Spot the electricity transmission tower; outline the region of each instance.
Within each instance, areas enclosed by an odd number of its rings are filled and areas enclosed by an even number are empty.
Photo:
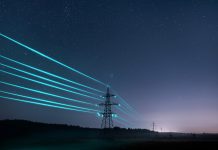
[[[104,103],[100,103],[99,106],[103,106],[104,107],[104,111],[105,112],[101,113],[103,117],[101,125],[101,128],[112,128],[113,126],[112,116],[113,117],[117,117],[117,114],[113,113],[111,109],[111,106],[114,105],[118,105],[118,103],[115,103],[111,102],[110,98],[113,97],[115,97],[115,95],[111,94],[109,90],[109,87],[107,87],[107,91],[105,95],[103,97],[105,98],[105,102]]]
[[[155,130],[155,122],[152,123],[152,129],[154,133]]]

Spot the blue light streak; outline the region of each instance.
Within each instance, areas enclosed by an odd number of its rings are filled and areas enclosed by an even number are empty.
[[[129,105],[122,97],[118,96],[118,98],[128,109],[133,110],[133,108],[129,106]]]
[[[65,107],[59,106],[48,104],[47,104],[36,102],[25,100],[15,98],[3,96],[0,96],[0,98],[11,100],[16,101],[27,103],[38,105],[50,107],[62,109],[75,111],[89,113],[93,113],[93,112],[82,110],[76,109]]]
[[[121,112],[126,115],[132,118],[135,118],[135,116],[134,116],[130,113],[126,111],[121,107],[117,106],[114,107],[116,108]]]
[[[26,45],[21,43],[16,40],[9,37],[0,33],[0,37],[1,36],[21,46],[41,56],[60,65],[71,70],[72,71],[77,73],[92,80],[97,82],[98,83],[103,84],[101,85],[107,86],[106,84],[94,78],[79,71],[73,68],[58,61],[38,51]]]
[[[2,63],[0,63],[0,65],[1,65],[8,68],[21,72],[25,74],[27,74],[38,78],[41,79],[54,83],[61,85],[66,87],[71,88],[75,90],[76,90],[87,93],[87,94],[91,94],[99,97],[99,95],[93,93],[85,90],[70,86],[66,84],[64,84],[60,82],[49,79],[35,74],[29,72],[16,68],[13,67]]]
[[[0,33],[0,37],[1,36],[21,46],[37,54],[58,64],[75,72],[83,76],[88,78],[101,84],[105,86],[107,86],[107,85],[100,81],[85,74],[77,70],[62,63],[42,53],[30,47],[15,40],[7,36]],[[17,75],[7,72],[8,73],[15,76],[20,77],[27,80],[39,83],[45,85],[62,90],[76,94],[77,92],[70,91],[62,88],[45,83],[35,80],[31,79],[21,76]],[[129,106],[129,104],[123,99],[119,96],[121,100],[122,100],[126,107],[133,111],[133,108]],[[48,93],[32,89],[31,90],[32,91],[36,92],[37,91],[42,94],[43,93],[50,94],[50,96],[55,96],[52,94]],[[86,95],[79,93],[79,95],[84,96],[89,96],[87,95]],[[6,71],[0,70],[1,71],[5,73],[6,73]],[[16,87],[22,88],[21,87],[16,85]],[[6,82],[0,82],[4,84]],[[27,88],[23,87],[22,86],[23,90],[24,88],[27,89]],[[60,97],[62,96],[54,95]],[[55,81],[57,84],[59,83]],[[61,78],[58,79],[62,79],[62,76]],[[124,121],[123,117],[122,120]],[[28,88],[28,90],[30,90],[30,89]],[[65,80],[66,81],[69,79]],[[76,84],[79,85],[81,84]],[[64,98],[66,97],[61,97]],[[48,79],[47,81],[49,81]],[[68,97],[67,99],[69,99]],[[77,99],[76,101],[78,101]],[[55,76],[56,78],[56,75]],[[90,99],[90,96],[89,97]]]
[[[120,100],[124,102],[128,108],[132,111],[135,111],[124,99],[120,97]]]
[[[86,97],[93,99],[103,101],[101,99],[90,96],[80,93],[68,90],[60,87],[49,84],[42,82],[32,79],[18,75],[5,71],[0,69],[0,73],[1,72],[12,75],[12,76],[16,76],[16,77],[31,81],[36,83],[51,87],[57,89],[71,93]]]
[[[34,100],[42,102],[51,103],[51,104],[60,105],[68,107],[70,107],[78,109],[82,109],[90,111],[95,111],[95,112],[100,110],[97,110],[89,108],[82,107],[73,105],[65,104],[57,102],[44,99],[32,97],[31,96],[27,96],[19,94],[9,92],[5,91],[2,91],[0,90],[1,93],[7,94],[20,97]]]
[[[116,94],[116,98],[120,100],[120,101],[123,105],[124,107],[125,105],[125,109],[126,108],[130,111],[135,113],[135,111],[123,98],[117,94],[117,93],[113,88],[112,90],[115,94],[116,92],[115,96]]]
[[[0,83],[11,86],[26,90],[33,92],[42,94],[54,97],[63,99],[79,103],[81,103],[95,106],[96,105],[88,102],[86,102],[74,99],[61,96],[45,92],[38,90],[33,89],[21,86],[6,82],[0,81]]]
[[[104,92],[91,87],[87,86],[71,80],[67,79],[57,75],[51,73],[37,68],[31,66],[20,62],[9,58],[2,55],[0,55],[0,57],[4,59],[12,62],[23,66],[39,72],[53,77],[60,79],[64,81],[66,81],[73,84],[84,87],[91,90],[102,93],[106,93]]]
[[[119,117],[116,118],[126,123],[127,124],[131,125],[129,121],[119,116]]]
[[[117,119],[112,120],[115,122],[120,123],[118,124],[122,125],[127,128],[131,126],[132,125],[130,125],[127,123],[125,123],[121,121],[116,118]]]

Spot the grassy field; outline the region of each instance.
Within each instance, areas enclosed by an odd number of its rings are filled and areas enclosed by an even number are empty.
[[[5,143],[1,146],[1,150],[107,150],[111,149],[116,150],[140,150],[147,149],[147,150],[159,148],[164,149],[180,149],[178,148],[187,149],[191,149],[200,148],[213,150],[217,149],[218,145],[218,141],[163,141],[148,141],[141,139],[116,140],[104,139],[105,140],[95,139],[91,139],[85,140],[87,139],[60,141],[45,141],[26,139],[22,139],[18,140],[15,140],[9,141]]]
[[[218,134],[195,134],[173,133],[161,133],[153,132],[148,130],[136,129],[124,129],[116,128],[109,130],[96,129],[88,128],[83,128],[76,126],[57,125],[37,123],[32,123],[34,122],[15,120],[17,121],[0,121],[0,150],[105,150],[110,149],[117,150],[139,150],[144,149],[148,150],[156,148],[161,149],[176,149],[180,148],[185,149],[193,149],[197,148],[208,149],[217,149],[218,145]]]

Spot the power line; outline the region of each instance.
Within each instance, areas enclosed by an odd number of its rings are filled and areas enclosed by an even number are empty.
[[[14,68],[10,66],[8,67],[12,69],[13,68],[14,70]],[[124,121],[124,119],[120,119],[123,121]],[[3,65],[5,66],[4,63]],[[1,64],[1,63],[0,62],[0,64]],[[17,69],[16,68],[16,70],[17,70]],[[0,71],[1,71],[1,70],[0,69]],[[19,71],[20,71],[20,70],[19,69]],[[4,72],[5,72],[5,71],[4,70]],[[23,71],[22,70],[22,72],[23,72]],[[7,73],[8,73],[8,72],[7,71]],[[127,122],[126,121],[126,123],[127,123]]]
[[[118,94],[114,89],[112,89],[116,94],[116,98],[118,98],[123,105],[124,106],[129,110],[130,110],[135,113],[135,111],[126,101],[126,100],[119,95]]]
[[[101,85],[107,86],[106,84],[88,75],[86,75],[86,74],[79,71],[69,66],[62,63],[61,62],[54,59],[34,49],[26,45],[21,43],[16,40],[9,37],[0,33],[0,37],[1,36],[21,46],[41,56],[48,59],[49,60],[54,62],[70,70],[79,74],[92,80],[97,82],[98,83],[103,84]]]
[[[118,100],[119,98],[124,105],[125,106],[130,110],[133,112],[135,111],[126,101],[126,100],[122,98],[122,97],[118,95]]]
[[[120,116],[118,117],[117,118],[129,124],[129,121],[125,119]]]
[[[32,79],[22,76],[11,73],[0,69],[0,73],[1,72],[12,75],[12,76],[16,76],[16,77],[31,81],[36,83],[51,87],[57,89],[67,92],[75,94],[89,98],[102,101],[101,99],[90,96],[80,93],[68,90],[60,87],[49,84],[42,82]]]
[[[133,118],[134,119],[136,117],[134,116],[130,113],[123,109],[122,110],[122,106],[115,106],[115,108],[127,116]]]
[[[70,101],[76,102],[79,103],[83,103],[84,104],[96,106],[96,105],[91,103],[78,100],[74,99],[61,96],[45,92],[38,90],[33,89],[21,86],[6,82],[0,81],[0,83],[11,86],[26,90],[37,93],[40,93],[41,94],[50,96],[63,99]]]
[[[105,86],[107,86],[106,84],[92,77],[73,68],[65,64],[38,51],[18,41],[0,33],[0,36],[27,49],[28,50],[37,54],[57,64],[81,75]],[[2,70],[0,70],[2,72],[27,80],[40,84],[68,92],[82,96],[98,100],[102,100],[101,99],[87,95],[77,92],[66,89],[50,84],[46,83],[36,80],[19,75],[9,72]],[[25,64],[0,55],[3,58],[11,61],[21,65],[27,67],[45,74],[66,81],[86,88],[91,89],[95,91],[101,92],[103,92],[96,89],[79,83],[59,76],[40,69],[30,66]],[[4,84],[23,89],[38,93],[47,95],[72,101],[87,104],[92,105],[94,104],[90,103],[65,97],[49,93],[47,93],[42,91],[29,88],[9,83],[0,81],[0,83]],[[25,73],[44,80],[70,88],[71,86],[40,76],[9,66],[8,68]],[[111,122],[113,127],[112,116],[114,115],[111,111],[111,105],[115,105],[115,103],[108,103],[108,108],[106,105],[107,102],[104,102],[105,106],[106,114],[104,110],[103,116],[108,119],[109,118],[109,129],[111,126],[110,127]],[[134,110],[123,98],[119,96],[119,97],[125,106],[127,108],[132,111]],[[77,90],[91,94],[93,94],[93,93],[77,88],[73,87],[73,89]],[[25,96],[25,98],[30,98],[36,100],[44,100],[42,99]],[[120,117],[119,119],[123,121],[128,121],[125,119]],[[12,99],[10,97],[4,97],[8,99]],[[13,99],[14,100],[18,100],[22,101],[24,100],[17,99]],[[5,66],[7,66],[4,64],[0,64]],[[110,102],[110,96],[108,101]],[[106,124],[107,121],[104,120]],[[40,103],[35,103],[38,104],[42,104]],[[108,116],[110,117],[106,117],[107,116]]]
[[[5,91],[1,91],[0,89],[0,92],[6,94],[20,97],[34,100],[42,102],[54,104],[59,105],[70,107],[78,109],[86,110],[87,112],[87,110],[90,111],[95,111],[93,112],[99,111],[99,110],[88,108],[78,106],[66,104],[58,102],[52,101],[45,99],[37,98],[29,96],[27,96],[19,94],[9,92]]]
[[[67,80],[66,79],[56,75],[50,73],[43,70],[41,70],[37,68],[35,68],[20,62],[14,60],[1,55],[0,56],[1,57],[5,59],[21,65],[32,69],[38,71],[42,73],[44,73],[51,76],[70,82],[72,82],[72,81],[67,79]],[[126,107],[131,110],[134,108],[130,108],[129,104],[120,96],[117,96],[121,101],[124,105],[122,106],[126,106]],[[100,92],[103,92],[89,87],[88,87],[90,89]],[[117,92],[114,90],[113,90],[113,91]],[[74,81],[73,83],[75,84]],[[76,84],[78,85],[77,82]],[[81,86],[80,83],[79,85]],[[84,88],[84,85],[82,85],[83,86]],[[86,87],[87,89],[87,86],[85,86]]]
[[[27,74],[31,76],[33,76],[37,78],[45,80],[53,83],[61,85],[66,87],[71,88],[75,90],[77,90],[85,93],[94,95],[99,97],[100,96],[96,94],[85,90],[74,87],[66,84],[64,84],[60,82],[46,78],[32,73],[26,71],[16,68],[13,67],[2,63],[0,63],[0,65],[2,65],[3,66],[11,69],[14,70],[21,72],[25,74]]]
[[[14,98],[10,97],[0,96],[0,98],[11,100],[16,101],[27,103],[39,105],[44,106],[56,108],[68,110],[71,110],[80,112],[93,113],[93,112],[83,110],[70,108],[66,107],[59,106],[48,104],[36,102],[25,100]]]
[[[116,117],[114,120],[114,121],[121,125],[125,126],[127,128],[131,126],[131,125],[128,124],[123,122],[122,121],[117,119]]]
[[[38,68],[28,65],[18,61],[12,59],[4,56],[2,55],[0,55],[0,57],[6,60],[8,60],[12,62],[23,66],[39,72],[53,77],[60,79],[64,81],[66,81],[70,83],[72,83],[79,86],[86,87],[84,88],[90,89],[97,92],[104,93],[104,92],[88,86],[74,81],[70,80],[60,76],[54,74],[46,71],[44,70],[42,70]]]

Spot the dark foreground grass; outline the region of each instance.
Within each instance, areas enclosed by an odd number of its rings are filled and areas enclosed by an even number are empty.
[[[106,130],[90,128],[84,128],[76,126],[59,125],[38,123],[26,121],[18,120],[7,120],[3,121],[0,121],[0,150],[149,150],[160,149],[175,150],[180,149],[184,150],[189,149],[199,149],[212,150],[218,148],[218,134],[202,134],[168,133],[160,133],[154,132],[144,129],[125,129],[117,128]]]
[[[27,139],[16,139],[2,143],[1,148],[1,150],[111,150],[109,149],[116,150],[145,150],[162,149],[173,150],[180,149],[184,150],[195,149],[216,150],[218,146],[218,142],[216,141],[175,141],[173,140],[169,141],[165,140],[157,141],[149,141],[141,139],[125,139],[121,140],[117,139],[94,139],[66,140],[62,141],[62,140],[57,141],[53,140],[46,140],[46,141]]]
[[[138,142],[126,145],[122,145],[124,146],[119,149],[128,150],[152,150],[156,149],[171,150],[178,150],[176,149],[189,150],[201,149],[210,150],[216,150],[218,147],[218,142],[216,141],[156,141],[154,142]]]

